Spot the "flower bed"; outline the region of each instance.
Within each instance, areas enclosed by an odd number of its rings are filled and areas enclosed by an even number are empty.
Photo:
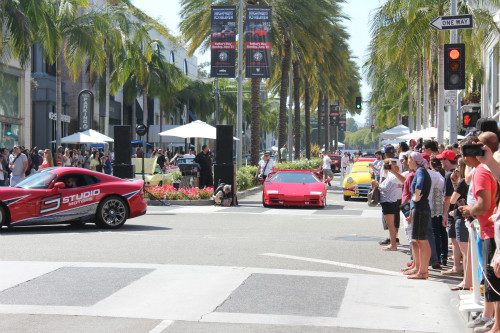
[[[212,198],[214,190],[213,187],[209,187],[202,189],[197,188],[183,189],[175,189],[173,185],[165,185],[161,186],[153,186],[146,188],[149,192],[158,198],[165,200],[204,200]],[[153,199],[147,191],[145,194],[146,199]]]
[[[273,168],[278,169],[300,170],[315,170],[320,168],[322,160],[321,158],[312,158],[309,160],[304,158],[297,161],[290,161],[279,163]]]

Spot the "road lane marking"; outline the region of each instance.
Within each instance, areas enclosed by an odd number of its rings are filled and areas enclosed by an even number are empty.
[[[170,326],[173,322],[172,320],[163,320],[163,321],[150,331],[148,332],[151,333],[159,333],[163,332],[163,330]]]
[[[401,276],[401,273],[380,269],[370,267],[351,264],[319,259],[303,257],[272,253],[264,253],[260,255],[281,258],[312,262],[319,263],[336,266],[361,270],[367,271],[369,272],[382,274],[396,276]]]

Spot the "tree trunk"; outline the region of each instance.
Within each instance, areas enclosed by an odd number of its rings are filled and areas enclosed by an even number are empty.
[[[260,143],[260,90],[261,78],[252,78],[251,81],[251,145],[251,156],[250,161],[251,165],[257,165],[259,161]]]
[[[430,90],[429,75],[429,61],[427,57],[428,56],[424,56],[423,71],[424,69],[423,75],[424,73],[424,111],[423,128],[425,129],[429,127],[429,94]]]
[[[291,43],[288,38],[284,37],[284,54],[281,65],[281,75],[280,98],[279,121],[278,148],[282,148],[287,142],[287,105],[286,105],[288,94],[289,80],[289,76],[291,57]],[[279,153],[278,155],[281,162],[281,157]],[[287,147],[290,149],[292,147]]]
[[[62,129],[62,78],[61,69],[63,61],[62,49],[57,58],[56,63],[56,117],[57,115],[56,124],[56,133],[55,131],[56,139],[56,150],[61,145]]]
[[[422,112],[421,102],[422,86],[422,73],[421,69],[422,63],[421,58],[420,56],[418,60],[417,75],[417,93],[416,114],[416,130],[419,131],[421,130],[422,118],[421,120]]]
[[[304,78],[305,82],[305,90],[304,94],[305,94],[304,98],[305,108],[305,148],[306,158],[309,159],[311,158],[311,140],[310,119],[310,89],[308,79],[307,77]]]
[[[298,64],[295,61],[293,64],[293,81],[294,115],[295,119],[294,120],[294,138],[295,156],[295,160],[300,160],[300,149],[301,131],[300,106],[300,80]]]
[[[137,119],[136,98],[133,99],[132,108],[131,123],[132,137],[135,139],[137,139],[136,129]]]
[[[317,118],[317,144],[321,151],[322,140],[321,136],[322,124],[322,111],[323,95],[321,90],[320,90],[318,95]]]
[[[413,113],[413,98],[412,100],[413,86],[412,75],[410,66],[408,66],[407,74],[408,84],[408,125],[411,133],[412,132],[413,132],[415,128],[414,124]]]

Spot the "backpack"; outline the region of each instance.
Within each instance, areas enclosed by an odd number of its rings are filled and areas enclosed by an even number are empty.
[[[215,190],[213,195],[216,196],[219,192],[223,191],[223,189],[226,184],[221,182],[220,184],[219,182],[219,184]]]
[[[368,206],[373,207],[377,206],[380,200],[380,191],[378,185],[377,187],[373,187],[369,190],[368,195]]]

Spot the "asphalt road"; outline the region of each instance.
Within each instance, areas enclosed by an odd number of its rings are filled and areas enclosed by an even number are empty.
[[[382,252],[377,242],[387,237],[387,232],[382,230],[380,208],[369,208],[363,200],[344,202],[339,187],[332,187],[328,194],[328,205],[326,209],[262,208],[260,192],[242,199],[239,207],[149,207],[147,215],[130,220],[119,230],[103,231],[90,224],[81,227],[53,226],[1,229],[0,234],[0,332],[131,332],[136,333],[215,332],[467,332],[464,318],[458,311],[458,293],[450,291],[450,285],[458,282],[455,278],[443,279],[439,271],[431,270],[431,278],[426,281],[409,281],[398,272],[409,261],[408,248],[402,231],[398,234],[402,244],[397,252]]]

